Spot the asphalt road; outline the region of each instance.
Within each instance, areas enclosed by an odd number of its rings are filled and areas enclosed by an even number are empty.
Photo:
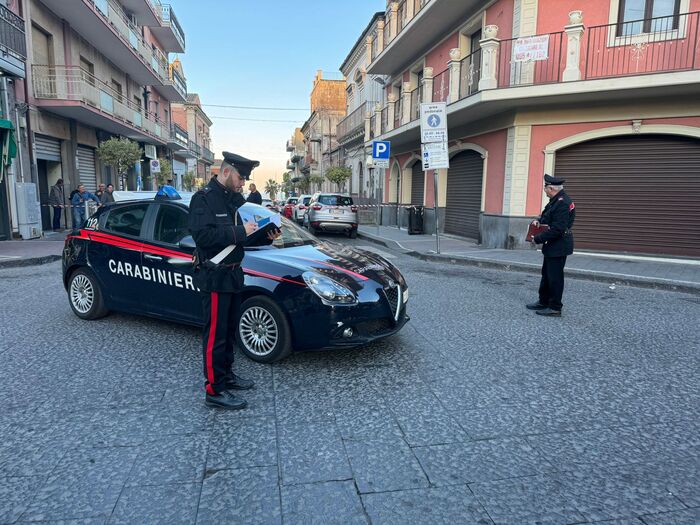
[[[199,330],[117,313],[90,323],[73,316],[60,280],[60,263],[0,271],[0,523],[81,519],[80,523],[467,523],[579,523],[607,521],[620,525],[700,523],[700,330],[700,301],[696,296],[568,280],[563,318],[540,318],[523,307],[536,298],[536,276],[428,263],[379,249],[403,270],[410,287],[410,323],[395,337],[355,351],[298,354],[271,367],[239,358],[237,372],[258,382],[245,412],[215,412],[204,407]],[[366,242],[332,239],[378,250]]]

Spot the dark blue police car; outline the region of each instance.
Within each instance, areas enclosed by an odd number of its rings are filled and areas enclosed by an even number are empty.
[[[406,324],[407,285],[399,270],[383,258],[370,252],[319,240],[282,217],[282,235],[270,246],[247,248],[242,265],[246,277],[237,336],[240,348],[251,359],[262,362],[274,362],[297,350],[358,346],[396,333]],[[201,300],[193,280],[192,257],[195,247],[188,230],[189,195],[184,194],[181,200],[144,199],[119,201],[99,210],[67,238],[63,253],[63,279],[73,313],[84,319],[96,319],[113,310],[195,325],[203,325]],[[256,213],[264,208],[247,203],[241,210]]]

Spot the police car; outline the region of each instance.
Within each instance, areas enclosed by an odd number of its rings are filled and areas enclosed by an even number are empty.
[[[399,270],[379,255],[366,251],[319,240],[285,218],[281,218],[283,235],[270,246],[247,248],[242,265],[245,276],[241,313],[237,336],[240,348],[251,359],[262,362],[274,362],[294,351],[358,346],[395,334],[407,323],[408,287]],[[203,325],[201,299],[194,282],[192,261],[195,245],[188,229],[188,206],[192,193],[161,200],[152,193],[115,192],[115,203],[101,208],[66,239],[62,260],[63,280],[73,312],[82,319],[98,319],[112,310],[194,325]],[[273,213],[263,207],[249,203],[240,208],[241,216]]]

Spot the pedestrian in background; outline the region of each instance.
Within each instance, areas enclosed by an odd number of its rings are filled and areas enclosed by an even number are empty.
[[[78,186],[77,192],[72,196],[71,203],[73,211],[73,228],[79,228],[86,218],[86,214],[85,203],[90,200],[96,202],[98,206],[101,204],[97,196],[87,191],[82,184]]]
[[[105,192],[106,187],[104,183],[102,183],[98,185],[98,189],[95,194],[101,202],[102,197]]]
[[[65,201],[63,179],[58,179],[55,185],[50,188],[49,204],[53,207],[53,220],[52,227],[54,231],[58,230],[62,227],[60,223],[62,210],[65,206]]]
[[[262,203],[262,198],[261,194],[257,191],[256,185],[251,183],[249,187],[249,191],[250,191],[247,201],[256,204],[261,205]]]
[[[102,196],[100,200],[102,205],[104,205],[115,202],[114,201],[114,197],[113,195],[114,187],[111,183],[106,186],[106,189]]]
[[[533,237],[533,242],[538,245],[542,244],[543,263],[538,302],[525,305],[528,309],[535,310],[538,315],[549,316],[561,316],[563,291],[564,287],[564,269],[567,257],[573,253],[574,245],[574,239],[572,229],[575,218],[575,204],[564,191],[564,185],[565,179],[544,175],[544,190],[549,200],[536,224],[549,226],[547,230]]]

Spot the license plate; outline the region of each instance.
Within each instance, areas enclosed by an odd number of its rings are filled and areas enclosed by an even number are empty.
[[[338,215],[343,213],[343,211],[342,210],[332,209],[328,211],[332,214]]]

